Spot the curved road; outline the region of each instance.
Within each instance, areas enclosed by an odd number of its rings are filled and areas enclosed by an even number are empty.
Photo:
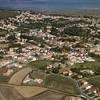
[[[24,68],[14,74],[11,78],[8,83],[10,84],[17,85],[21,85],[22,83],[22,82],[27,75],[32,72],[32,69],[30,68]]]

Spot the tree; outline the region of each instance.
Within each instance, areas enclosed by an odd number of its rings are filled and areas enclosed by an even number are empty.
[[[6,40],[9,40],[11,42],[16,40],[16,38],[14,34],[12,34],[6,38],[8,39]]]

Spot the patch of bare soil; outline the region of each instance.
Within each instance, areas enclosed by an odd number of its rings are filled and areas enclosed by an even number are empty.
[[[22,96],[13,88],[8,86],[4,86],[0,85],[0,100],[24,100]]]
[[[47,92],[44,92],[39,95],[33,97],[28,100],[63,100],[64,96],[63,94],[58,93],[50,91],[45,91]]]

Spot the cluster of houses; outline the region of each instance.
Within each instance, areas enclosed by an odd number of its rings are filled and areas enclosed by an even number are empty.
[[[57,37],[54,35],[52,35],[50,34],[52,27],[51,25],[47,26],[47,31],[46,29],[45,33],[43,29],[38,30],[36,29],[30,29],[30,32],[26,33],[23,33],[23,35],[28,36],[33,36],[38,39],[42,39],[45,43],[45,44],[44,48],[41,48],[42,43],[43,45],[42,41],[38,43],[35,45],[27,43],[27,40],[26,38],[20,38],[22,33],[21,32],[17,32],[16,30],[18,26],[17,26],[13,23],[16,22],[20,24],[23,22],[26,23],[31,23],[27,20],[30,19],[36,21],[41,21],[47,18],[54,20],[60,21],[58,20],[61,19],[65,19],[71,21],[85,21],[88,23],[83,23],[77,24],[84,28],[85,27],[87,27],[89,25],[95,25],[94,22],[96,23],[97,22],[93,19],[87,18],[68,17],[58,16],[53,16],[37,14],[32,14],[29,12],[22,12],[22,13],[14,18],[8,18],[7,20],[3,19],[0,20],[0,29],[3,29],[9,31],[9,29],[13,31],[17,40],[16,44],[17,43],[23,45],[25,45],[25,47],[21,48],[21,53],[19,53],[19,54],[14,51],[16,51],[20,48],[19,47],[13,48],[9,48],[9,50],[5,52],[4,49],[1,48],[0,51],[3,51],[5,54],[4,61],[1,62],[1,66],[3,66],[7,64],[12,62],[17,60],[19,62],[23,64],[23,63],[27,63],[29,61],[33,61],[41,59],[56,59],[51,56],[56,55],[66,55],[68,59],[68,64],[71,65],[75,64],[76,63],[83,63],[85,61],[96,61],[93,58],[88,56],[88,51],[83,47],[84,48],[78,47],[72,47],[75,45],[80,41],[79,37],[75,37],[76,41],[75,42],[63,41],[62,43],[61,37]],[[63,52],[58,53],[58,52],[51,51],[51,48],[57,47],[59,48],[63,48],[63,46],[64,46],[71,49],[69,50],[71,51],[67,51],[67,52],[62,49]],[[93,53],[99,54],[100,52],[100,46],[99,44],[94,47],[92,45],[92,49],[91,47],[90,52],[95,52]],[[1,41],[2,42],[8,42],[8,40],[6,38],[11,34],[7,33],[5,37],[1,37],[0,38],[2,38]],[[30,42],[35,43],[38,41],[32,40],[28,40]],[[37,55],[38,55],[38,57],[34,56]],[[6,62],[5,64],[2,62]],[[19,68],[23,67],[19,64],[21,66]],[[15,64],[16,67],[16,63],[14,62]],[[74,37],[73,35],[72,39]],[[5,60],[6,58],[7,60],[7,61]],[[97,25],[98,27],[98,24]]]
[[[5,36],[1,36],[0,39],[0,55],[2,52],[3,56],[4,54],[3,59],[0,59],[0,75],[6,76],[9,77],[15,72],[20,69],[24,67],[27,63],[38,60],[44,60],[46,59],[51,60],[55,60],[55,56],[65,55],[67,58],[67,60],[66,61],[69,66],[73,65],[76,63],[82,63],[86,61],[95,61],[93,58],[88,55],[88,51],[86,49],[86,44],[84,44],[84,47],[76,47],[74,46],[82,40],[79,37],[69,36],[66,38],[73,38],[74,42],[66,41],[62,41],[62,39],[63,37],[50,34],[52,29],[52,26],[50,25],[47,26],[45,32],[44,29],[37,30],[39,29],[29,29],[29,32],[23,33],[16,31],[17,29],[23,22],[27,24],[30,24],[29,19],[37,22],[42,21],[43,21],[48,18],[49,19],[51,19],[55,21],[59,21],[59,19],[62,19],[71,21],[85,21],[85,23],[79,23],[76,25],[85,29],[89,29],[89,27],[94,27],[94,26],[98,29],[94,31],[95,30],[91,29],[91,33],[92,35],[97,34],[99,34],[99,23],[95,23],[98,22],[93,18],[94,19],[88,18],[69,17],[58,16],[54,16],[37,14],[32,14],[29,12],[22,12],[22,13],[14,18],[2,19],[0,21],[0,28],[1,30],[5,30],[8,32]],[[10,36],[10,31],[11,33],[13,32],[16,38],[16,44],[20,44],[21,46],[21,48],[17,47],[5,48],[5,45],[8,46],[7,43],[9,43],[9,40],[6,38]],[[84,88],[86,92],[87,91],[91,91],[87,93],[94,93],[95,96],[100,96],[100,93],[94,89],[93,90],[93,86],[88,84],[87,82],[83,82],[82,88]],[[63,65],[61,61],[60,64],[60,65],[65,66],[59,70],[59,73],[64,75],[67,76],[72,76],[75,74],[69,69],[71,68],[66,67],[65,62]],[[94,53],[100,55],[100,44],[95,45],[90,43],[86,43],[88,44],[87,48],[89,48],[91,53]],[[50,69],[57,67],[58,69],[58,65],[48,65],[47,68],[47,70],[52,70]],[[56,52],[50,49],[55,48],[57,48],[56,47],[61,49],[61,52]],[[34,37],[34,39],[29,39],[29,40],[20,36],[23,35],[27,37]],[[38,79],[34,81],[41,83],[43,81]],[[63,46],[69,48],[69,50],[64,50]],[[61,31],[64,29],[62,28],[55,28]],[[24,82],[25,83],[26,83],[28,79],[29,81],[28,76]],[[79,99],[70,99],[73,100],[81,100]],[[15,21],[18,24],[16,25],[15,26]],[[2,43],[4,44],[2,47]]]
[[[99,100],[100,98],[100,92],[99,88],[98,88],[93,85],[92,85],[87,81],[82,79],[82,81],[81,79],[79,83],[80,85],[80,86],[84,93],[88,94],[89,96],[96,99],[97,100]]]
[[[96,55],[100,55],[100,44],[97,44],[99,45],[95,45],[91,50],[90,48],[90,53],[94,53]]]

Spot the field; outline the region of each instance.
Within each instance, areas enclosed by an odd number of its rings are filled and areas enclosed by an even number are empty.
[[[95,76],[90,78],[86,78],[87,81],[93,85],[99,88],[100,90],[100,74],[99,76]]]
[[[60,75],[54,74],[47,74],[42,71],[38,71],[40,70],[36,71],[33,71],[31,74],[31,78],[36,79],[34,78],[43,79],[44,80],[42,84],[41,85],[42,87],[49,88],[49,89],[59,91],[65,93],[67,95],[80,95],[80,90],[77,83],[72,79],[67,77],[64,77]]]
[[[34,61],[27,64],[26,66],[30,67],[34,69],[35,68],[36,69],[45,70],[45,69],[47,66],[48,65],[51,63],[49,60],[36,60],[38,61]]]
[[[0,100],[31,100],[27,98],[35,97],[34,96],[46,91],[48,89],[34,86],[19,86],[4,84],[0,84]]]
[[[47,75],[46,73],[45,73],[41,70],[36,70],[32,71],[32,73],[30,75],[31,78],[33,79],[37,78],[45,80],[45,79]]]
[[[0,84],[0,100],[69,100],[70,98],[71,97],[66,95],[66,94],[56,91],[52,91],[52,90],[40,87],[32,86],[18,86],[6,84]]]
[[[73,65],[72,68],[73,71],[80,72],[80,71],[85,69],[88,70],[86,69],[92,70],[95,74],[96,75],[100,75],[100,61],[93,61],[95,62],[90,62],[78,63]]]
[[[14,17],[19,14],[18,13],[17,11],[7,11],[3,10],[1,11],[0,12],[0,18],[3,18]]]
[[[73,67],[81,68],[82,66],[83,69],[87,68],[92,69],[90,68],[94,69],[96,66],[100,67],[100,62],[99,61],[95,61],[93,62],[87,62],[75,64]]]
[[[23,98],[13,87],[4,85],[0,85],[0,100],[23,100]]]
[[[67,95],[80,95],[80,90],[76,82],[70,78],[61,76],[60,75],[56,75],[52,74],[53,75],[48,75],[45,80],[44,85],[45,87],[56,90],[63,92]]]
[[[65,100],[62,98],[66,97],[62,94],[50,91],[46,91],[48,92],[45,92],[30,99],[31,100]]]
[[[47,90],[48,89],[40,87],[32,86],[14,86],[14,87],[23,97],[28,98],[39,94]]]

